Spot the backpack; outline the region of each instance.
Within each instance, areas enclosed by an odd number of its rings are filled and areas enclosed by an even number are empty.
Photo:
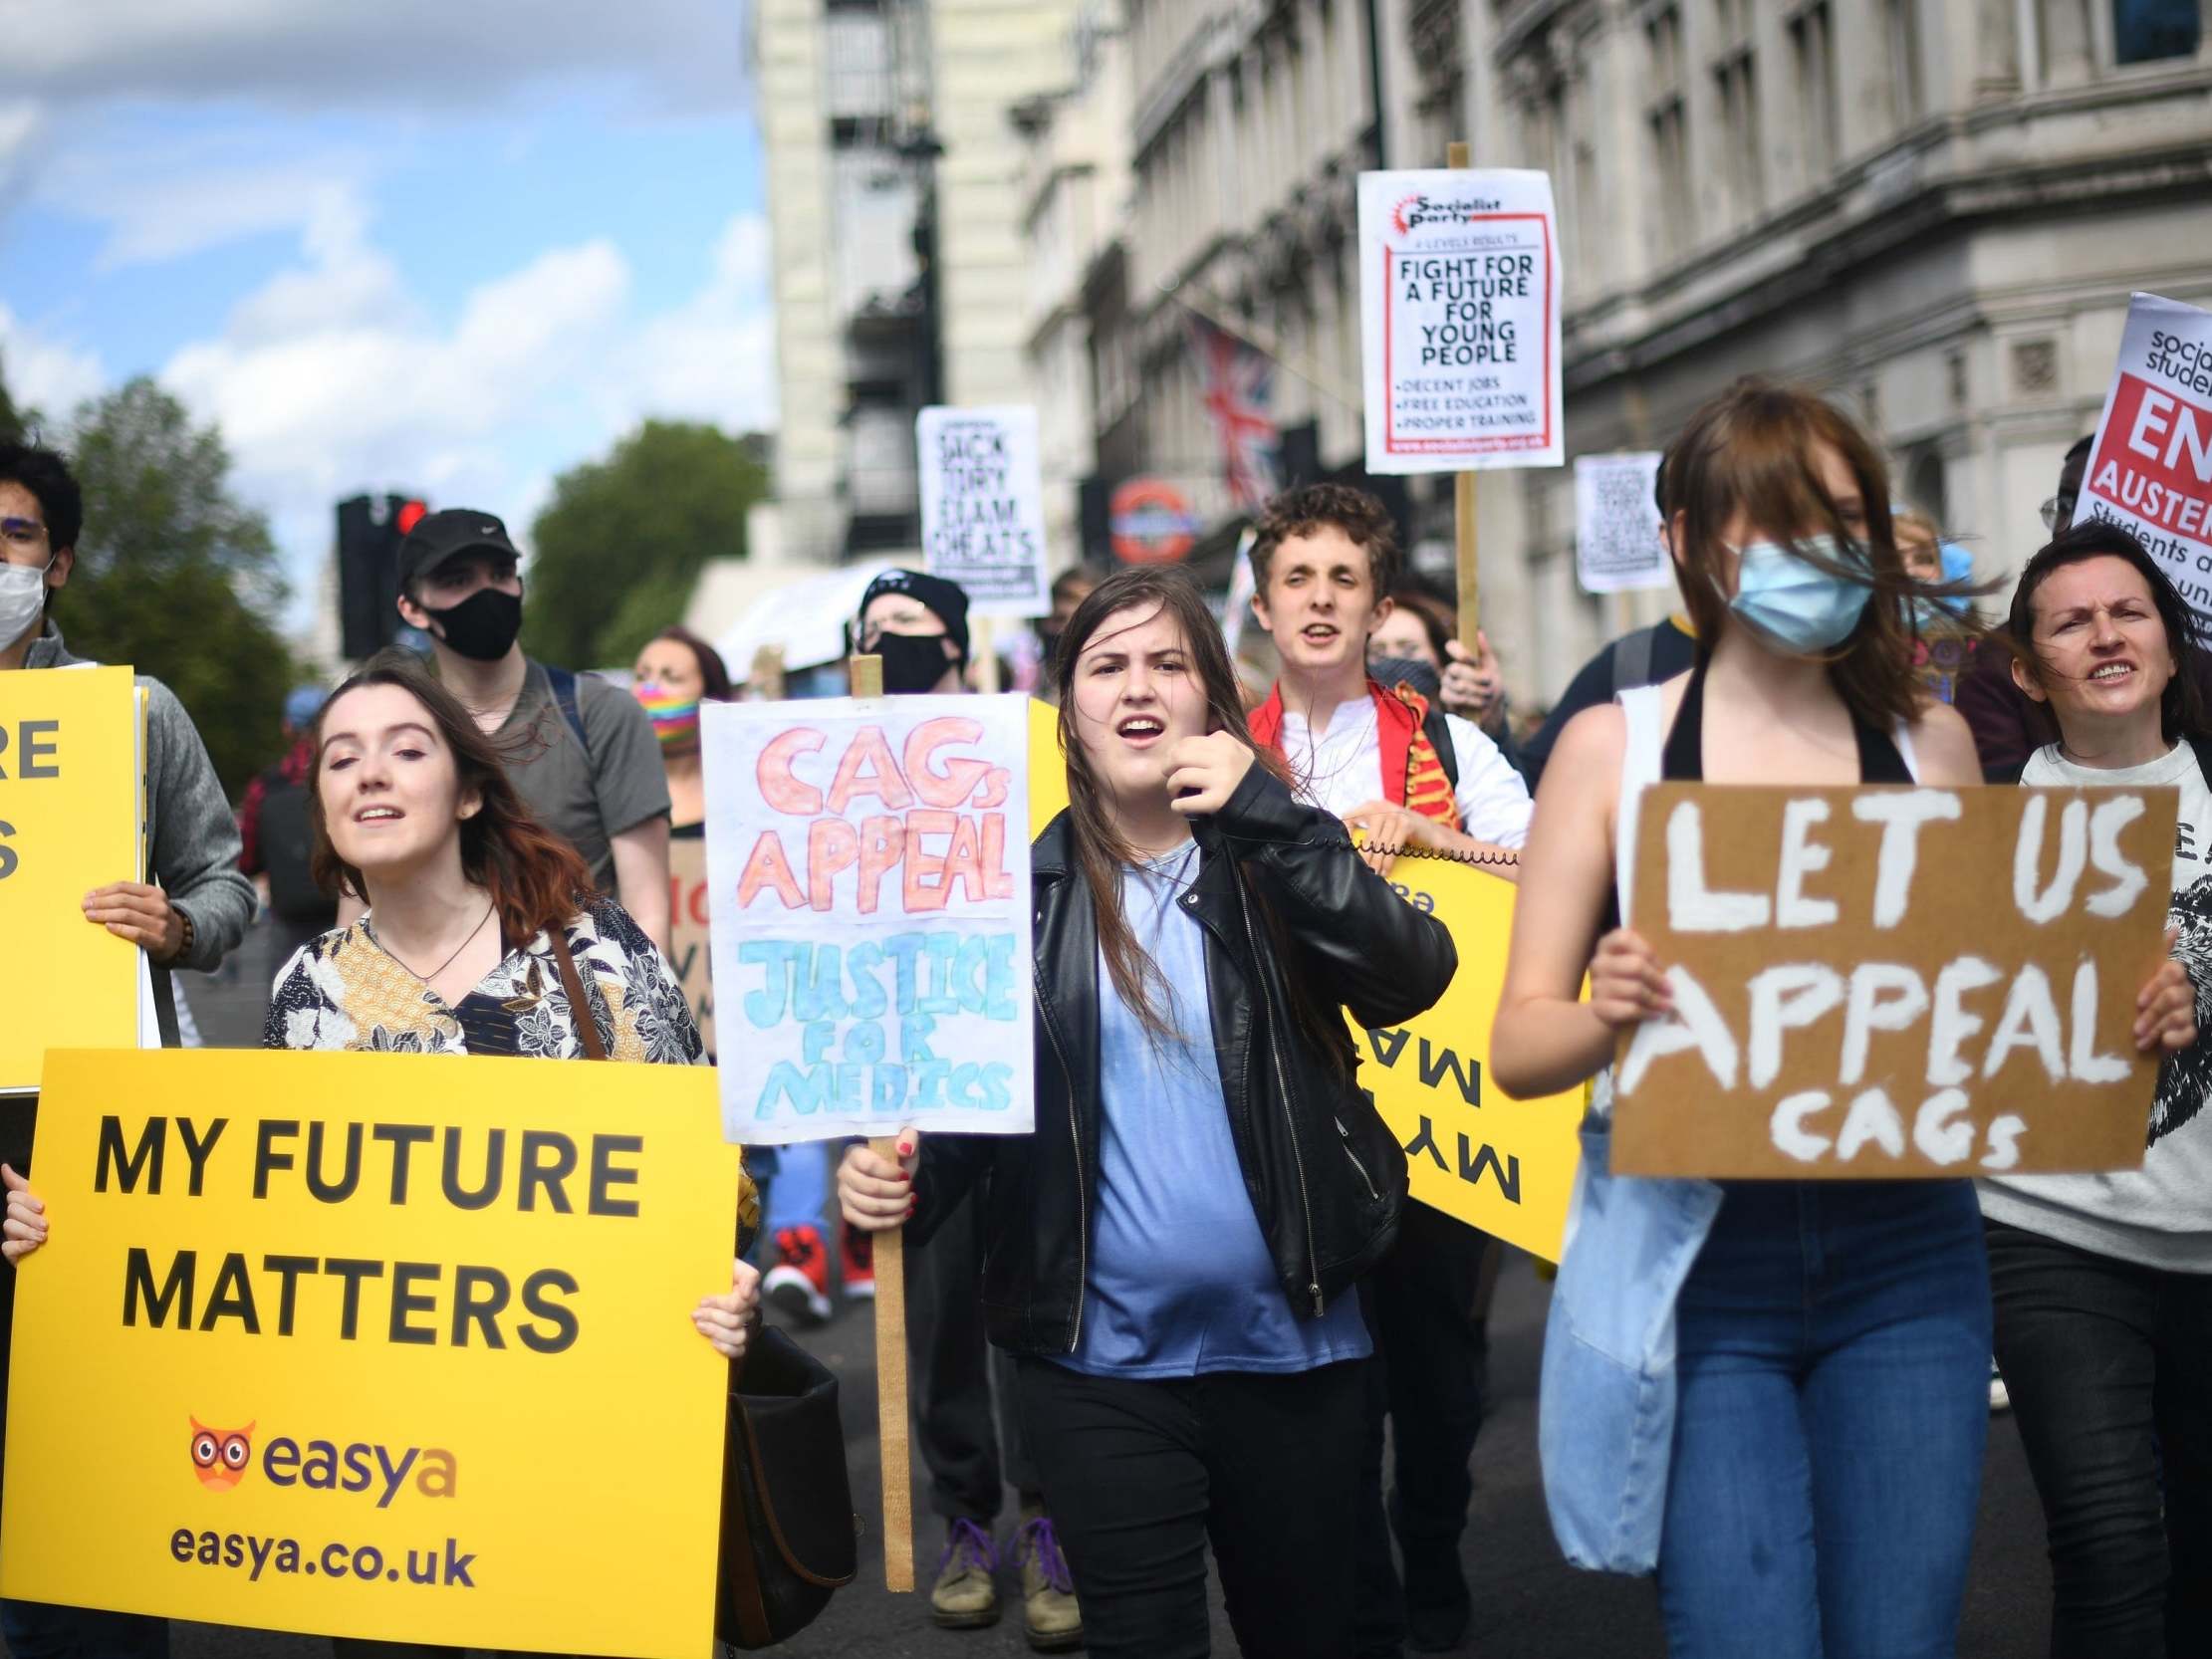
[[[591,754],[581,713],[578,689],[579,674],[570,669],[542,664],[548,677],[554,700],[564,719],[589,758]]]
[[[1423,718],[1421,730],[1429,741],[1449,784],[1455,795],[1459,781],[1459,764],[1455,745],[1448,726],[1445,712],[1438,706],[1432,704]]]
[[[336,925],[337,897],[316,884],[311,867],[313,841],[307,786],[285,779],[280,768],[264,773],[264,791],[258,819],[258,843],[261,861],[269,882],[271,909],[286,923]]]

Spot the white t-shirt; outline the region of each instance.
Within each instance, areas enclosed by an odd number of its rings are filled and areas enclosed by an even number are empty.
[[[2212,1090],[2212,1037],[2163,1064],[2153,1101],[2148,1148],[2139,1172],[1988,1178],[1978,1183],[1984,1215],[2100,1255],[2155,1268],[2212,1273],[2212,1110],[2203,1109]],[[2024,766],[2022,786],[2178,786],[2180,802],[2169,918],[2180,930],[2177,952],[2195,983],[2199,1026],[2212,1032],[2212,797],[2191,747],[2181,743],[2159,760],[2124,769],[2088,769],[2062,759],[2056,745],[2039,750]]]
[[[1366,805],[1391,799],[1383,785],[1377,711],[1371,696],[1361,696],[1340,704],[1317,742],[1304,715],[1285,708],[1279,740],[1301,799],[1341,818]],[[1457,757],[1458,779],[1455,798],[1464,830],[1476,839],[1512,848],[1523,846],[1533,806],[1525,783],[1492,742],[1470,721],[1448,714],[1444,718]]]

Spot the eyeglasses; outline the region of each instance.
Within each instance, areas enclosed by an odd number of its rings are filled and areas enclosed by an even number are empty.
[[[2062,496],[2047,499],[2039,509],[2040,517],[2047,530],[2055,531],[2062,512],[2071,523],[2078,501],[2078,497]]]
[[[36,521],[11,517],[0,518],[0,540],[13,547],[32,549],[40,545],[46,534],[46,527]]]

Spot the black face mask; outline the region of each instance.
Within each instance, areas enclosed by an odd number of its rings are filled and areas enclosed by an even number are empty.
[[[943,635],[922,636],[884,633],[876,640],[872,653],[880,658],[884,692],[891,695],[926,693],[932,691],[953,664],[945,655]]]
[[[523,605],[522,597],[487,586],[453,606],[442,609],[423,608],[442,630],[443,642],[463,656],[477,661],[494,662],[504,658],[518,637]]]
[[[1367,667],[1368,675],[1387,690],[1393,690],[1401,682],[1406,683],[1433,706],[1440,702],[1441,682],[1439,671],[1427,662],[1417,659],[1389,658],[1370,658]]]

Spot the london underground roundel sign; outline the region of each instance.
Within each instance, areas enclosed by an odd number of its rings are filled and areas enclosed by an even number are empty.
[[[1160,479],[1138,478],[1125,481],[1111,493],[1108,505],[1110,544],[1117,559],[1130,564],[1174,563],[1183,560],[1195,544],[1198,522],[1184,493]]]

